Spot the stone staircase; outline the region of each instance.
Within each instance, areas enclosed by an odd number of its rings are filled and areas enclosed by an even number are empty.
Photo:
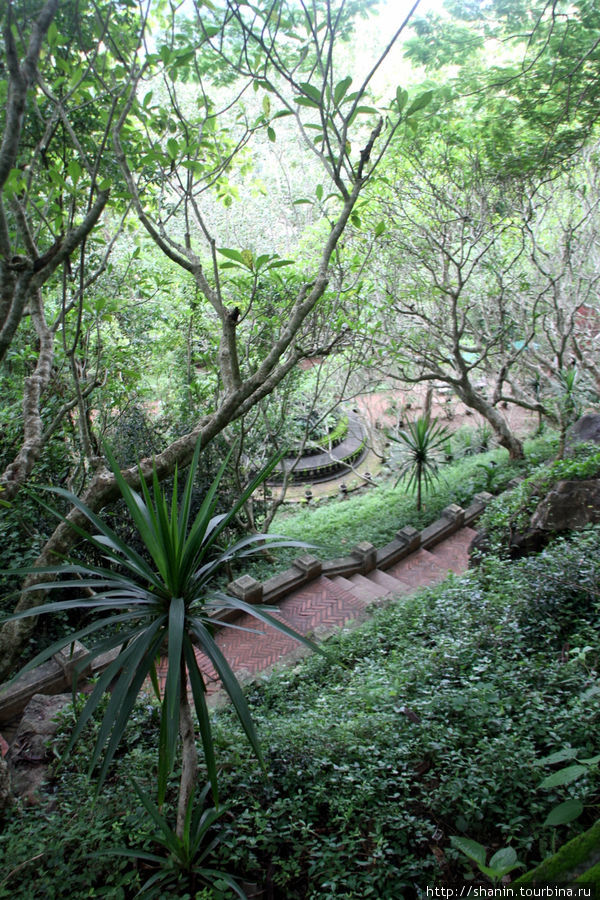
[[[465,526],[429,549],[419,548],[385,570],[377,567],[366,574],[320,576],[278,600],[276,617],[304,635],[315,636],[321,639],[351,621],[360,621],[367,617],[369,607],[385,602],[386,598],[398,598],[443,581],[450,572],[460,574],[468,568],[468,548],[476,533],[471,527]],[[242,615],[235,619],[236,628],[223,627],[216,636],[217,643],[238,677],[249,680],[279,663],[297,658],[304,650],[298,642],[259,622],[250,615]],[[198,663],[207,683],[209,694],[219,693],[220,684],[211,663],[201,652],[197,651]],[[166,659],[159,671],[159,679],[163,686],[166,676]]]
[[[444,580],[449,571],[459,574],[465,571],[468,566],[468,548],[477,532],[469,527],[465,527],[430,550],[421,548],[413,552],[411,556],[399,562],[386,571],[376,568],[365,576],[358,574],[352,575],[347,579],[342,576],[335,576],[331,582],[350,591],[360,600],[367,604],[390,595],[398,596],[414,592],[419,588],[429,586]]]
[[[476,533],[470,526],[476,521],[491,498],[488,493],[477,494],[468,509],[452,505],[443,510],[439,519],[420,532],[409,526],[402,527],[391,542],[380,548],[362,541],[344,558],[322,560],[307,554],[296,559],[291,568],[260,583],[246,574],[229,585],[230,592],[250,604],[263,604],[300,634],[321,639],[350,621],[360,621],[368,615],[367,609],[391,596],[400,597],[444,580],[449,571],[459,574],[468,568],[468,548]],[[286,658],[293,659],[305,649],[297,640],[282,634],[251,616],[228,613],[228,618],[215,615],[215,624],[224,626],[217,629],[215,639],[235,673],[242,678],[255,676]],[[5,731],[6,723],[18,716],[35,693],[52,694],[69,689],[73,667],[87,658],[87,648],[78,645],[27,674],[8,687],[0,686],[0,724]],[[210,661],[197,650],[197,657],[210,693],[218,693],[220,686]],[[112,660],[116,652],[92,659],[81,674],[84,679],[99,674]],[[167,664],[166,658],[158,668],[159,682],[164,686]],[[226,627],[233,621],[235,628]]]

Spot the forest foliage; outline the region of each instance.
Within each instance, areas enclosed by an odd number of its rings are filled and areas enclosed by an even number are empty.
[[[219,513],[234,508],[229,536],[266,531],[277,517],[287,487],[252,501],[244,492],[266,461],[292,441],[302,450],[311,439],[308,422],[324,427],[355,397],[379,390],[406,397],[443,390],[478,415],[515,466],[524,461],[523,437],[512,428],[506,410],[517,407],[558,430],[560,456],[572,421],[598,401],[600,165],[598,147],[600,11],[593,2],[448,2],[444,8],[422,13],[370,0],[198,0],[183,4],[106,0],[11,0],[2,6],[0,65],[0,556],[3,613],[16,612],[0,629],[0,680],[39,649],[40,629],[30,611],[45,602],[44,570],[74,553],[98,564],[78,538],[101,509],[117,525],[117,542],[132,537],[118,499],[153,483],[158,498],[198,450],[196,480],[185,496],[200,505],[224,458],[232,460],[222,481]],[[496,642],[511,643],[516,668],[539,637],[524,620],[531,613],[551,629],[548,641],[589,639],[595,590],[570,598],[586,607],[572,636],[555,606],[535,607],[524,566],[510,575],[516,607],[509,609],[498,592],[505,562],[479,576],[491,668],[475,672],[475,630],[456,651],[485,699],[475,702],[468,686],[448,681],[458,719],[500,706],[505,734],[518,732],[496,676]],[[523,834],[540,823],[541,801],[491,827],[492,814],[511,808],[503,773],[493,794],[489,775],[474,778],[472,806],[458,805],[452,827],[464,833],[483,826],[490,841],[515,838],[522,852],[536,855]],[[239,812],[239,835],[224,840],[242,870],[252,871],[259,851],[273,852],[268,821],[258,851],[250,836],[268,803]],[[441,599],[408,608],[397,628],[429,628],[427,617],[471,608],[461,586],[451,586]],[[431,874],[414,848],[427,840],[421,805],[402,834],[413,834],[408,869],[393,870],[398,883]],[[514,753],[519,772],[550,747],[570,706],[565,700],[551,734],[539,721],[526,755]],[[349,885],[324,856],[309,875],[333,896],[364,889],[360,878]],[[302,846],[295,823],[277,878],[291,893],[306,874],[290,846]],[[548,691],[563,697],[565,669],[541,660],[548,647],[538,647],[527,678],[548,677]],[[471,765],[448,746],[440,751],[449,792],[432,815],[457,799],[469,781],[451,778],[448,760]],[[51,486],[62,500],[59,524],[34,502],[41,485]],[[388,820],[369,833],[368,849],[390,858]],[[407,737],[403,774],[393,773],[399,796],[421,750]],[[573,658],[576,708],[584,695],[587,651]],[[162,796],[178,738],[171,688],[168,766],[161,768]],[[417,693],[412,699],[437,736],[439,710]],[[427,645],[425,680],[439,676],[435,644]],[[288,783],[273,801],[287,812],[297,785]],[[341,792],[334,819],[349,821],[353,803]],[[375,663],[364,684],[378,697],[382,689]],[[353,782],[350,761],[330,783]],[[489,798],[490,820],[474,812],[483,795]],[[65,606],[59,626],[80,627]],[[313,810],[315,831],[327,813],[320,804]],[[359,860],[366,835],[353,832]],[[541,690],[531,709],[548,703]],[[415,423],[397,423],[407,436]],[[382,724],[398,712],[384,708]],[[592,531],[580,540],[595,548]],[[451,850],[447,870],[457,871]]]

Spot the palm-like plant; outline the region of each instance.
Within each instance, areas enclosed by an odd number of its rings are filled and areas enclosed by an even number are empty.
[[[439,467],[442,460],[442,449],[449,436],[449,431],[447,427],[438,423],[437,419],[432,420],[427,416],[423,416],[408,424],[406,428],[399,430],[396,435],[390,433],[389,438],[401,445],[402,458],[401,465],[396,485],[404,477],[408,475],[407,489],[412,490],[416,485],[417,493],[417,508],[420,512],[422,505],[422,488],[430,488],[439,476]]]
[[[212,807],[207,805],[210,783],[205,784],[196,803],[189,803],[182,835],[178,835],[134,781],[134,788],[150,821],[154,827],[153,841],[163,850],[159,853],[136,849],[118,848],[107,852],[112,855],[126,856],[148,865],[154,870],[136,896],[142,896],[147,900],[157,897],[165,897],[164,890],[176,891],[183,875],[194,893],[199,884],[211,886],[220,881],[226,884],[242,900],[246,900],[246,895],[234,878],[227,873],[214,869],[207,864],[214,849],[219,842],[219,837],[213,835],[211,828],[227,810],[228,806]],[[99,855],[106,855],[101,851]]]
[[[179,791],[176,835],[182,840],[198,769],[194,723],[188,698],[188,678],[214,800],[218,803],[216,762],[206,698],[206,687],[194,652],[197,646],[210,659],[230,699],[258,759],[262,762],[261,750],[246,702],[236,678],[214,638],[210,613],[220,609],[238,609],[318,650],[316,646],[267,612],[210,587],[211,580],[226,562],[256,553],[265,547],[307,545],[275,536],[251,535],[224,549],[218,542],[243,505],[279,462],[276,457],[260,472],[227,513],[215,515],[218,489],[228,458],[224,462],[193,520],[191,514],[193,486],[200,450],[197,446],[179,503],[177,471],[170,502],[154,470],[150,488],[141,476],[141,494],[127,485],[110,451],[106,451],[122,496],[145,551],[144,556],[120,538],[112,528],[72,493],[57,488],[51,489],[82,511],[93,527],[94,534],[73,525],[85,542],[100,551],[107,563],[105,567],[72,562],[35,570],[54,578],[30,590],[86,590],[88,597],[50,602],[15,615],[10,618],[72,610],[96,612],[93,623],[64,636],[32,659],[22,672],[33,668],[76,640],[84,641],[103,633],[89,651],[86,662],[113,649],[119,653],[99,677],[80,715],[65,753],[73,748],[86,724],[96,712],[106,691],[112,686],[89,765],[90,773],[100,764],[98,786],[102,784],[144,682],[150,677],[158,694],[156,663],[166,647],[168,654],[168,669],[161,709],[158,772],[158,804],[163,804],[169,776],[174,766],[179,733],[182,744],[182,772]]]

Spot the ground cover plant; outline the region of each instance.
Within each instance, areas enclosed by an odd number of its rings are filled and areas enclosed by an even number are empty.
[[[215,867],[266,885],[274,898],[393,898],[411,895],[415,889],[455,881],[479,871],[451,842],[452,836],[479,841],[491,858],[502,847],[512,847],[525,865],[531,866],[598,817],[600,798],[597,765],[572,782],[543,787],[549,773],[547,758],[560,751],[593,760],[600,746],[600,691],[598,687],[600,588],[600,528],[594,527],[550,546],[541,554],[515,563],[490,557],[477,571],[377,612],[369,623],[328,640],[329,659],[313,657],[248,689],[247,695],[269,772],[264,778],[227,707],[215,713],[214,729],[222,795],[233,805],[216,827]],[[22,875],[0,882],[0,897],[26,897],[38,880],[48,898],[61,897],[58,879],[71,878],[73,898],[88,896],[128,897],[141,876],[140,870],[87,855],[97,849],[128,840],[142,846],[149,832],[128,779],[132,773],[145,785],[155,779],[155,707],[137,708],[114,768],[93,812],[90,788],[84,777],[89,751],[84,741],[51,785],[53,809],[14,811],[0,837],[0,851]],[[570,799],[581,802],[583,813],[568,825],[545,824],[551,812]]]
[[[541,555],[516,564],[492,559],[481,570],[381,612],[361,630],[336,638],[335,662],[314,659],[255,690],[252,708],[263,740],[269,749],[271,776],[266,787],[240,771],[235,734],[227,729],[224,740],[238,761],[230,771],[231,786],[243,796],[227,850],[245,866],[270,863],[276,897],[398,897],[418,886],[460,879],[470,868],[448,839],[453,835],[475,838],[493,852],[510,844],[527,866],[543,858],[568,832],[544,824],[553,807],[570,798],[581,800],[585,813],[572,828],[588,826],[598,814],[599,792],[597,768],[576,782],[548,789],[540,786],[546,773],[537,763],[554,752],[571,746],[592,759],[600,743],[600,692],[595,681],[599,657],[598,620],[600,605],[600,529],[590,529],[567,542],[559,541]]]

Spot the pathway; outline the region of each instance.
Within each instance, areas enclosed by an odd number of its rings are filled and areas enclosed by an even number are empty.
[[[450,571],[459,574],[468,568],[468,548],[476,532],[467,526],[429,550],[421,548],[386,571],[376,569],[365,576],[354,575],[347,579],[339,576],[331,578],[321,576],[303,587],[287,595],[278,605],[277,617],[302,634],[322,638],[348,623],[367,618],[367,608],[392,596],[399,597],[444,580]],[[216,641],[237,676],[244,680],[265,672],[278,663],[295,660],[302,652],[302,646],[296,641],[259,622],[248,614],[235,619],[236,628],[223,627],[217,632]],[[197,650],[197,659],[211,695],[219,694],[220,685],[215,671],[206,655]],[[159,667],[159,680],[163,689],[166,676],[166,665]],[[252,629],[251,632],[238,629]]]

